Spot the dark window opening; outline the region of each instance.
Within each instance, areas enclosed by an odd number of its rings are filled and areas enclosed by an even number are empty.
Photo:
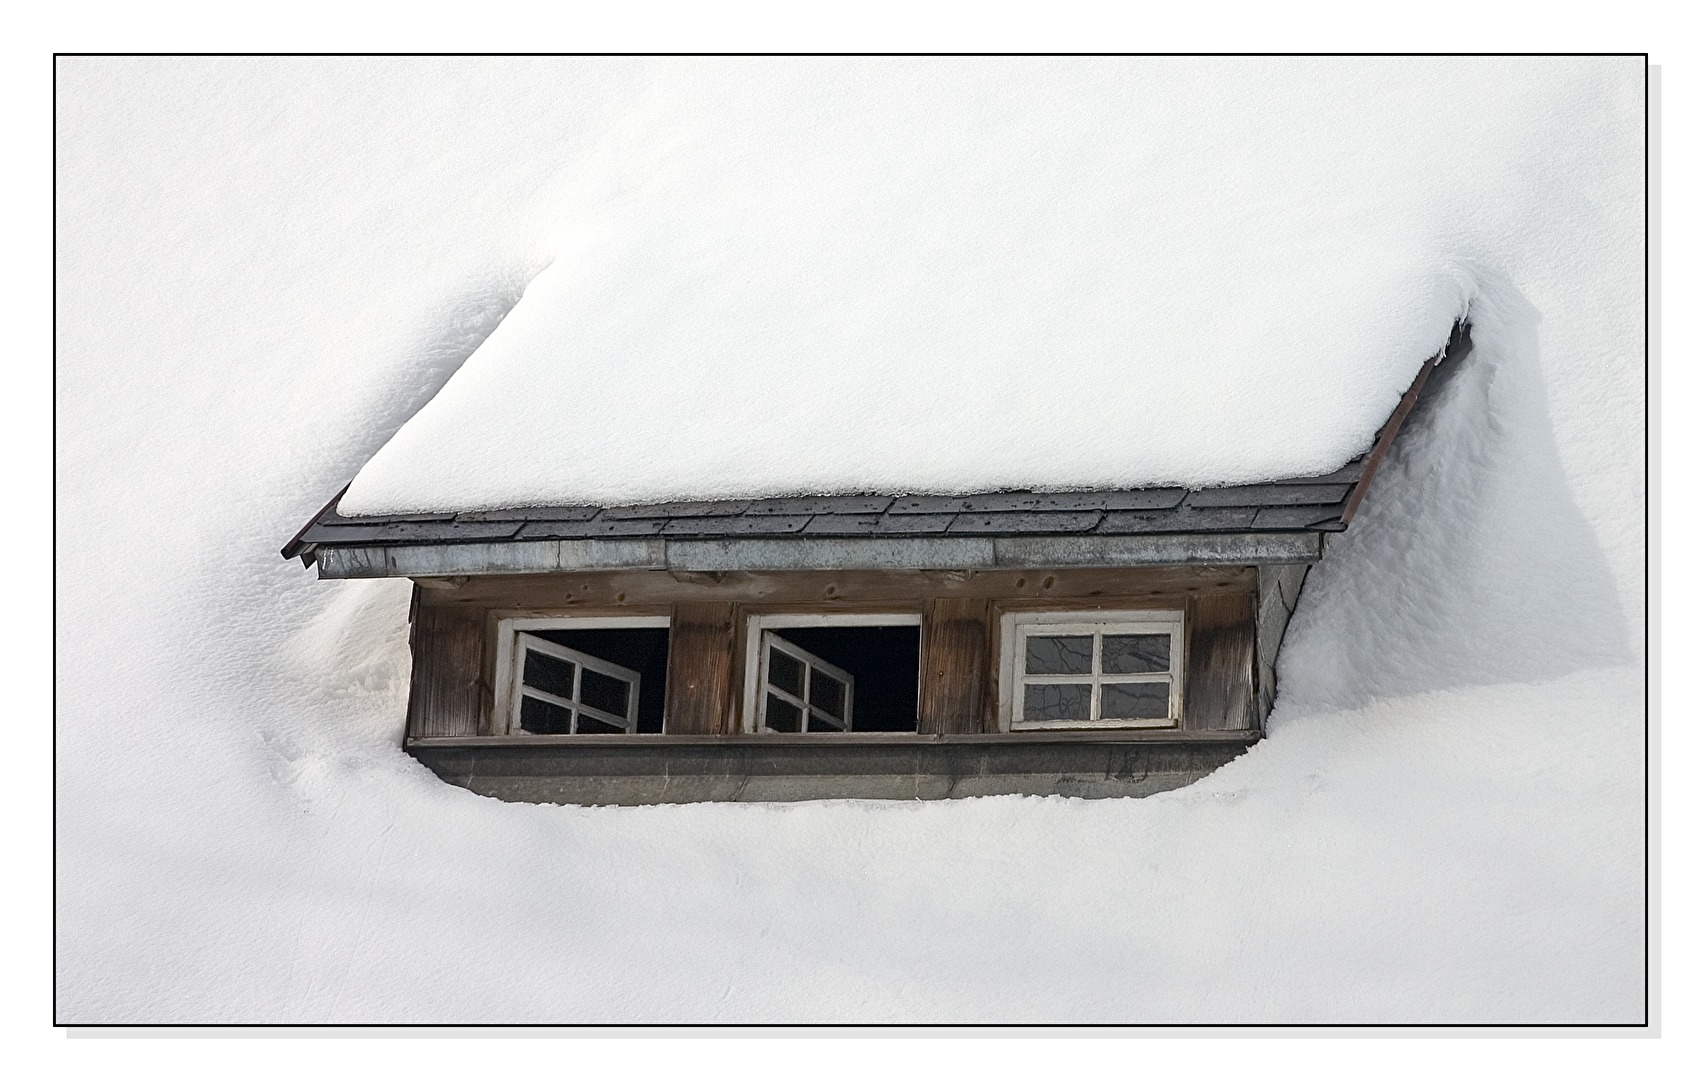
[[[669,633],[665,627],[645,628],[528,630],[524,633],[639,673],[636,733],[661,734],[663,729]],[[624,714],[628,706],[626,683],[586,668],[581,676],[578,699],[587,705],[613,714]],[[585,715],[578,724],[579,733],[618,733],[622,729]],[[540,731],[528,722],[525,711],[535,709],[528,698],[522,701],[522,729],[532,733],[565,733],[554,731]],[[560,717],[537,710],[540,725],[560,726]],[[533,686],[530,665],[540,654],[528,653],[525,683]]]
[[[773,635],[851,675],[851,683],[818,675],[810,679],[808,694],[811,716],[808,731],[916,732],[920,633],[917,625],[898,626],[837,626],[772,629]],[[803,722],[801,707],[770,692],[766,710],[766,727],[778,731],[800,731]],[[769,664],[770,685],[802,694],[801,668],[776,651],[781,660]],[[850,713],[848,729],[839,725],[848,705]]]

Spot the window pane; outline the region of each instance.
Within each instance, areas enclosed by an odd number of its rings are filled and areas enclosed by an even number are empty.
[[[1104,683],[1101,689],[1101,717],[1105,719],[1161,719],[1169,716],[1170,684],[1166,682]]]
[[[624,681],[586,667],[581,677],[579,702],[608,713],[623,717],[627,715],[630,685]]]
[[[573,697],[574,664],[534,650],[527,650],[523,675],[525,685],[568,699]]]
[[[767,698],[765,717],[766,727],[774,731],[787,732],[799,732],[801,723],[801,711],[798,707],[770,693]]]
[[[809,700],[810,704],[841,721],[845,719],[845,685],[837,679],[817,669],[812,672],[810,681]]]
[[[1054,674],[1091,674],[1093,638],[1089,636],[1029,636],[1027,640],[1026,672],[1031,675]]]
[[[522,696],[520,724],[522,731],[538,734],[567,734],[571,732],[571,711],[557,705],[529,696]]]
[[[579,717],[577,732],[581,734],[625,734],[624,729],[581,713]]]
[[[1170,670],[1170,635],[1166,634],[1107,635],[1103,637],[1102,672],[1109,674],[1165,672]]]
[[[1089,718],[1091,695],[1091,686],[1086,684],[1039,684],[1026,686],[1023,713],[1024,720],[1085,720]]]
[[[768,680],[771,685],[799,697],[803,695],[803,666],[800,661],[776,649],[770,649],[769,657]]]
[[[844,729],[841,723],[817,711],[811,710],[808,717],[808,731],[812,733],[831,733],[842,732]]]

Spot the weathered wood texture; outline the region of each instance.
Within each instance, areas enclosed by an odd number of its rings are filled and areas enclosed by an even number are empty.
[[[732,801],[781,801],[834,798],[935,799],[997,794],[1066,795],[1085,798],[1143,796],[1189,784],[1244,752],[1257,736],[1151,739],[1125,732],[1123,741],[1034,738],[955,742],[915,736],[848,744],[835,737],[725,739],[666,745],[618,736],[600,743],[521,744],[493,739],[481,745],[410,744],[407,750],[446,781],[503,800],[597,805]]]
[[[1393,413],[1379,431],[1373,448],[1364,460],[1360,477],[1353,487],[1342,508],[1340,518],[1343,527],[1350,523],[1367,495],[1376,474],[1406,419],[1418,402],[1434,370],[1446,359],[1457,365],[1474,350],[1469,323],[1456,322],[1448,341],[1439,352],[1424,363]]]
[[[1253,631],[1260,577],[1254,567],[1167,567],[1159,568],[1016,571],[847,571],[685,574],[662,571],[629,571],[433,580],[417,594],[414,691],[410,700],[410,736],[488,734],[497,619],[512,615],[672,615],[665,729],[671,734],[724,734],[736,731],[745,667],[744,621],[748,614],[769,612],[830,613],[919,611],[923,612],[919,731],[944,735],[996,730],[997,618],[1005,611],[1079,606],[1083,609],[1187,608],[1190,625],[1183,730],[1242,730],[1257,727]]]
[[[442,586],[429,589],[422,597],[422,604],[479,606],[502,610],[506,614],[544,613],[569,614],[594,610],[620,614],[638,607],[693,602],[760,604],[814,603],[851,605],[860,602],[915,602],[938,597],[1008,598],[1040,601],[1140,597],[1157,598],[1256,588],[1257,570],[1249,566],[1178,566],[1149,568],[1085,568],[1025,571],[1011,570],[959,571],[897,570],[881,571],[671,572],[663,570],[600,571],[531,575],[501,575],[439,580]]]
[[[1187,607],[1187,652],[1183,691],[1183,728],[1196,731],[1239,730],[1254,728],[1253,674],[1255,594],[1250,591],[1237,591],[1228,594],[1190,597]]]
[[[408,711],[408,735],[416,737],[489,734],[487,711],[492,693],[482,677],[487,634],[483,611],[416,603],[411,638],[413,662]]]
[[[720,734],[732,731],[735,607],[732,603],[690,602],[675,605],[670,631],[664,731],[670,734]]]
[[[983,597],[946,597],[929,600],[924,609],[921,632],[918,732],[930,734],[955,734],[985,731],[989,713],[987,691],[988,687],[990,602]]]
[[[1258,608],[1255,632],[1256,644],[1255,686],[1257,722],[1261,730],[1273,704],[1277,690],[1275,665],[1288,623],[1294,610],[1309,567],[1306,563],[1259,567]]]

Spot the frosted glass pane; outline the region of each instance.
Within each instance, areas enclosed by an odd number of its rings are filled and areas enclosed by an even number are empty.
[[[1108,674],[1122,674],[1168,672],[1170,668],[1170,635],[1164,634],[1106,635],[1103,639],[1103,654],[1101,670]]]
[[[1101,717],[1105,719],[1160,719],[1169,716],[1170,685],[1166,682],[1144,682],[1140,683],[1105,683],[1101,689]]]
[[[1030,721],[1085,720],[1089,718],[1091,695],[1091,686],[1086,684],[1034,684],[1025,687],[1023,718]]]
[[[1030,675],[1069,674],[1091,674],[1093,639],[1089,636],[1028,636],[1026,648],[1026,673]]]

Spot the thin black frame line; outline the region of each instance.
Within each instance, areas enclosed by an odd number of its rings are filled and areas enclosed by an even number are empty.
[[[935,1027],[956,1029],[1023,1027],[1269,1029],[1454,1029],[1466,1030],[1569,1029],[1633,1030],[1653,1027],[1652,996],[1652,666],[1643,660],[1644,1016],[1641,1022],[1589,1023],[1425,1023],[1379,1022],[1341,1023],[1135,1022],[998,1024],[994,1023],[890,1024],[821,1023],[797,1024],[670,1022],[450,1023],[389,1022],[321,1023],[108,1023],[51,1021],[51,1026],[64,1029],[435,1028],[515,1029],[520,1028],[721,1028],[762,1027],[860,1029]],[[718,53],[282,53],[54,52],[51,58],[148,57],[360,57],[516,57],[868,56],[1149,57],[1642,57],[1644,61],[1644,262],[1644,387],[1643,460],[1645,489],[1652,473],[1653,449],[1649,388],[1652,369],[1652,119],[1650,111],[1651,54],[1647,52],[1479,53]],[[1644,640],[1651,629],[1653,552],[1645,541],[1643,558]],[[52,69],[51,180],[57,181],[57,63]],[[51,662],[58,671],[57,560],[49,589],[53,600]],[[57,842],[51,857],[52,938],[57,942],[58,887]],[[58,506],[57,408],[49,429],[55,434],[53,544],[57,554]],[[53,182],[51,260],[58,267],[58,187]],[[57,837],[57,769],[53,770],[50,822]],[[53,334],[53,393],[58,401],[58,334]],[[50,286],[52,321],[56,329],[58,316],[57,272]],[[1644,500],[1644,541],[1651,535],[1653,504]],[[54,761],[58,761],[56,723],[49,738]],[[57,717],[57,680],[49,698]],[[58,972],[55,964],[50,981],[57,988]]]
[[[441,52],[419,51],[383,52],[112,52],[54,52],[52,57],[225,58],[398,58],[415,57],[438,58],[689,58],[719,57],[762,58],[766,57],[847,58],[981,57],[1028,58],[1369,58],[1590,58],[1633,57],[1652,58],[1649,52],[1492,52],[1470,53],[1423,52],[1030,52],[984,51],[949,52],[935,51],[874,52],[790,51],[758,52],[747,51],[587,52]]]

